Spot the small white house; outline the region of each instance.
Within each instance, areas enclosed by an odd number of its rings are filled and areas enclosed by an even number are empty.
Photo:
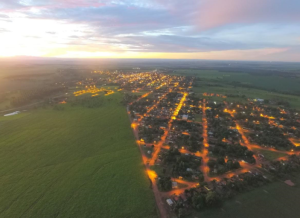
[[[174,181],[172,183],[172,188],[178,188],[178,183]]]
[[[188,118],[188,115],[182,115],[182,119],[185,120],[189,119]]]
[[[4,117],[16,115],[20,113],[20,111],[18,111],[11,113],[3,115],[6,116]]]
[[[167,199],[166,201],[170,207],[171,205],[172,207],[173,203],[172,199]]]

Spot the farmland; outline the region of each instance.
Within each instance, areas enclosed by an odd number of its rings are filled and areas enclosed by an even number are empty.
[[[188,69],[186,70],[178,70],[174,72],[174,74],[181,75],[189,75],[198,76],[204,79],[210,79],[222,81],[227,82],[238,82],[246,84],[250,84],[257,87],[269,89],[277,89],[283,91],[298,91],[300,90],[298,85],[300,80],[300,78],[297,73],[290,75],[286,73],[285,75],[277,73],[277,74],[272,73],[266,74],[268,73],[253,73],[243,72],[243,70],[234,72],[227,71],[209,70],[192,70]]]
[[[33,110],[10,117],[0,117],[0,188],[1,192],[0,205],[0,217],[7,217],[137,217],[157,217],[154,198],[149,185],[149,181],[144,171],[141,158],[132,133],[125,107],[120,104],[121,94],[117,93],[108,97],[112,100],[105,100],[104,106],[97,108],[87,108],[76,106],[63,105],[64,110],[56,111],[51,107]]]
[[[298,96],[283,94],[262,90],[251,88],[236,87],[228,85],[216,86],[212,86],[204,85],[201,83],[199,83],[199,86],[193,88],[193,90],[196,94],[200,94],[201,95],[206,92],[211,93],[218,93],[228,95],[228,94],[237,95],[244,95],[249,98],[257,98],[272,99],[277,98],[275,99],[289,101],[292,107],[299,108],[300,108],[300,99]],[[233,97],[228,97],[229,100],[240,101],[244,101],[247,100],[240,97],[231,98]],[[215,98],[215,100],[222,100],[219,98]]]
[[[244,86],[248,86],[252,88],[256,88],[268,91],[274,91],[290,93],[299,93],[300,91],[299,85],[300,81],[299,74],[295,73],[289,76],[281,74],[274,74],[270,73],[268,74],[250,73],[246,73],[242,71],[240,72],[225,72],[214,70],[193,70],[187,69],[185,70],[178,70],[173,73],[176,75],[197,76],[203,81],[205,81],[205,84],[210,83],[221,84],[222,86],[227,85],[239,86],[243,87]]]
[[[229,84],[225,84],[222,82],[215,82],[199,81],[198,83],[197,81],[197,86],[193,88],[193,91],[197,94],[201,96],[204,93],[217,93],[227,95],[237,95],[240,97],[228,97],[227,100],[230,101],[239,101],[243,102],[247,101],[247,98],[252,98],[275,99],[284,101],[288,101],[293,108],[300,108],[300,98],[299,96],[280,93],[264,90],[253,88],[249,88],[231,85]],[[218,101],[222,100],[222,98],[214,97],[208,97],[209,99]],[[241,97],[241,96],[245,96],[246,97]]]

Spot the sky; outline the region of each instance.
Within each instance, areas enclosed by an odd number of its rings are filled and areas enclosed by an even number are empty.
[[[241,60],[276,61],[295,61],[300,62],[300,0],[145,0],[0,0],[0,57],[20,56],[64,57],[73,58],[148,58],[181,59]]]

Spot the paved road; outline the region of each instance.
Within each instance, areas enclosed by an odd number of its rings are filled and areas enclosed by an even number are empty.
[[[139,142],[138,132],[137,125],[133,125],[133,132],[136,139],[137,144],[139,148],[147,174],[152,183],[152,188],[155,198],[156,202],[159,212],[161,218],[168,218],[168,213],[166,210],[165,205],[162,199],[159,191],[157,186],[156,179],[156,174],[153,174],[153,173],[149,167],[148,163],[147,165],[147,160],[148,158],[144,156],[141,146],[141,145]],[[131,120],[130,114],[129,116],[131,123],[133,123],[132,118]]]

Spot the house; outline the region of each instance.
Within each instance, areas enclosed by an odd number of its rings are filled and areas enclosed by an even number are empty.
[[[172,183],[172,188],[178,188],[178,183],[174,181]]]
[[[182,115],[182,119],[185,120],[189,119],[188,118],[188,115]]]
[[[212,190],[210,189],[206,186],[203,187],[208,191]]]
[[[16,115],[20,113],[20,111],[18,111],[11,113],[3,115],[6,116],[4,117]]]
[[[180,195],[180,197],[184,202],[188,200],[187,199],[184,193]]]
[[[170,207],[171,206],[174,204],[172,200],[173,199],[167,199],[166,201]]]
[[[260,102],[260,103],[264,102],[264,99],[260,99],[258,98],[253,100],[256,102]]]
[[[290,186],[295,186],[295,184],[290,180],[286,180],[285,183]]]
[[[175,195],[173,198],[173,201],[178,202],[180,200],[178,196]]]

